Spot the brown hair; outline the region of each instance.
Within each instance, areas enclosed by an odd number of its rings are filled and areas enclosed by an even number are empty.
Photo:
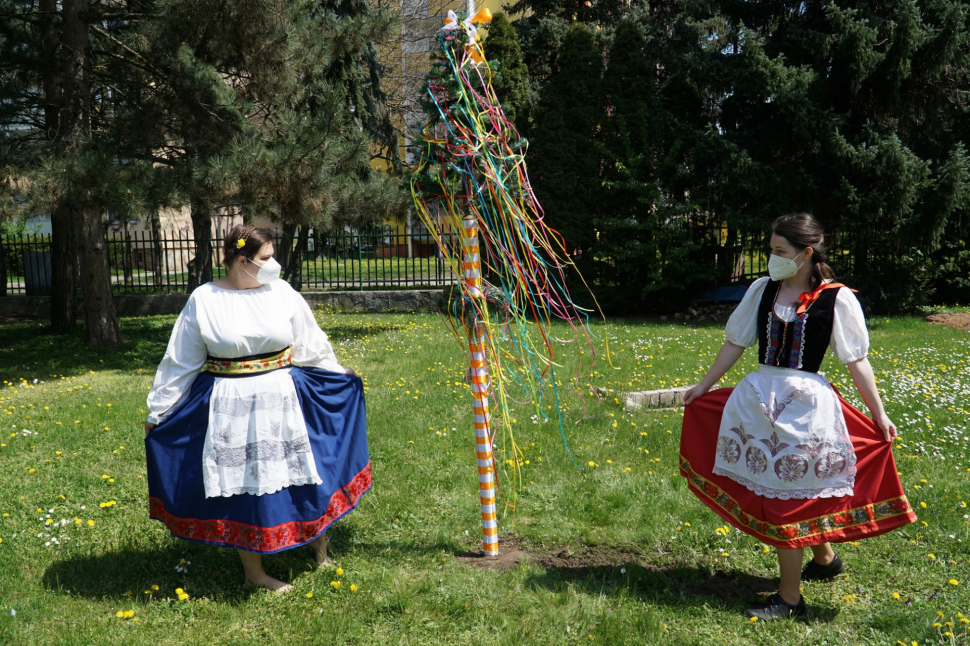
[[[825,240],[823,231],[817,220],[808,213],[794,213],[779,217],[771,224],[772,233],[786,239],[795,248],[801,250],[811,247],[813,251],[811,258],[813,265],[811,280],[811,288],[816,289],[825,279],[835,279],[835,274],[833,270],[828,264],[828,246]]]
[[[251,261],[257,254],[264,244],[274,241],[270,232],[252,225],[236,225],[227,233],[224,242],[223,264],[227,267],[231,267],[236,261],[239,256],[243,256]],[[245,244],[241,247],[237,245],[239,240],[243,240]]]

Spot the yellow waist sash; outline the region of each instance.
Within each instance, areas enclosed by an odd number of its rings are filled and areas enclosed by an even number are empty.
[[[221,377],[244,377],[288,367],[292,365],[292,355],[291,348],[287,347],[282,351],[233,359],[225,359],[209,357],[201,370]]]

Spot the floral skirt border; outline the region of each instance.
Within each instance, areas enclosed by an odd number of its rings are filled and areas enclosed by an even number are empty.
[[[767,544],[782,548],[796,548],[828,542],[842,542],[876,536],[916,521],[916,516],[905,495],[818,517],[782,525],[773,525],[758,519],[743,510],[738,502],[719,487],[694,471],[684,457],[680,456],[680,472],[687,479],[689,488],[709,507],[732,525]]]
[[[272,527],[262,527],[225,519],[197,519],[176,517],[166,511],[161,500],[150,496],[150,517],[165,524],[172,534],[180,538],[241,549],[264,554],[269,554],[304,545],[315,539],[331,524],[354,509],[362,496],[373,485],[370,463],[346,485],[334,493],[324,516],[313,521],[295,521]]]

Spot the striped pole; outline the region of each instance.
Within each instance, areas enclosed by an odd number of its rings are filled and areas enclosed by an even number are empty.
[[[477,319],[469,331],[469,347],[471,358],[469,374],[474,401],[474,418],[482,527],[482,541],[484,554],[488,557],[498,556],[497,525],[495,495],[494,462],[490,438],[490,415],[488,401],[489,378],[486,363],[486,338],[484,326]],[[477,225],[473,217],[463,218],[463,264],[464,282],[468,296],[477,299],[483,297]]]

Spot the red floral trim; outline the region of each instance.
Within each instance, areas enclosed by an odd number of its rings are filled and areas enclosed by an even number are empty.
[[[150,518],[163,522],[173,535],[182,538],[238,548],[259,553],[268,554],[303,545],[315,539],[331,524],[356,507],[360,498],[372,485],[371,465],[369,464],[352,479],[350,483],[334,493],[324,516],[314,521],[296,521],[266,528],[229,520],[211,519],[187,519],[174,516],[166,511],[161,500],[150,496]]]
[[[737,501],[715,484],[693,471],[688,461],[681,456],[680,471],[687,478],[690,489],[709,507],[734,526],[766,543],[782,548],[796,548],[830,541],[839,542],[878,535],[918,520],[905,495],[832,514],[784,525],[773,525],[756,518],[745,512]]]
[[[202,368],[202,372],[206,372],[221,376],[251,374],[270,371],[290,366],[292,362],[292,353],[289,347],[273,356],[255,360],[208,359]]]

